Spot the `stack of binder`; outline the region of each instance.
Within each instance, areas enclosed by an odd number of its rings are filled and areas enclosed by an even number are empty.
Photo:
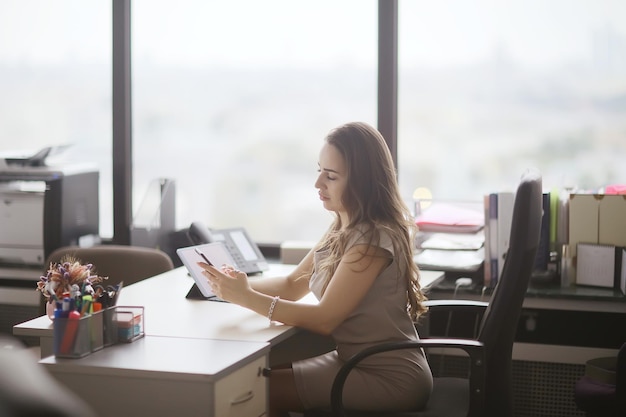
[[[484,200],[485,232],[485,266],[484,285],[487,287],[495,287],[501,274],[509,244],[514,198],[514,192],[496,192],[485,195]]]
[[[484,282],[486,287],[495,287],[502,273],[505,258],[509,248],[512,217],[515,194],[511,192],[495,192],[484,196],[485,236],[485,257]],[[556,218],[558,198],[558,193],[543,193],[543,213],[541,225],[540,240],[533,267],[533,281],[537,281],[541,278],[550,283],[555,279],[556,273],[553,253],[555,253],[557,224]]]
[[[480,203],[472,202],[434,202],[429,200],[428,202],[422,202],[419,212],[416,216],[416,223],[420,231],[417,244],[418,251],[415,257],[415,261],[420,268],[448,271],[475,272],[481,267],[484,261],[484,245],[485,237],[483,232],[484,220]]]

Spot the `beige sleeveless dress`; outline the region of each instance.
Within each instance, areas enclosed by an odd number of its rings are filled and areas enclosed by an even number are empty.
[[[337,346],[336,350],[320,356],[295,362],[292,364],[298,394],[306,409],[330,406],[330,391],[335,376],[342,364],[354,354],[369,346],[389,341],[418,340],[419,336],[406,310],[406,281],[399,272],[391,239],[382,229],[379,246],[390,253],[394,260],[378,277],[360,304],[343,323],[333,331],[332,336]],[[348,409],[369,410],[398,410],[417,409],[424,406],[432,390],[432,374],[422,351],[401,350],[376,355],[365,360],[348,376],[344,391],[344,404]],[[326,277],[314,273],[309,284],[311,290],[319,300]],[[315,252],[315,266],[328,255],[328,251]],[[360,238],[348,245],[367,244],[366,240]]]

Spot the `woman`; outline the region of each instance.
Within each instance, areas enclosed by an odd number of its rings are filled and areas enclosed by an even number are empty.
[[[227,266],[219,269],[200,263],[215,293],[221,298],[248,308],[273,320],[333,337],[337,346],[336,350],[320,356],[303,360],[270,372],[270,417],[278,416],[285,411],[296,411],[329,406],[332,382],[343,362],[365,347],[389,341],[416,340],[418,336],[413,323],[425,310],[419,282],[419,273],[412,256],[414,224],[407,208],[400,196],[391,154],[381,134],[366,123],[349,123],[330,131],[320,152],[318,176],[315,186],[326,209],[336,214],[334,222],[321,240],[288,277],[248,282],[246,274]],[[425,403],[432,389],[432,374],[422,351],[401,350],[377,355],[364,361],[349,375],[344,392],[344,403],[347,408],[365,410],[404,410],[421,408]],[[316,305],[295,303],[310,291],[320,300]]]

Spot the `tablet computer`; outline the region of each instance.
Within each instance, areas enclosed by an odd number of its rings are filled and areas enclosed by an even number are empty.
[[[235,264],[225,244],[221,242],[210,243],[180,248],[176,251],[183,264],[187,269],[194,280],[196,286],[203,298],[220,300],[213,292],[206,276],[202,273],[203,269],[198,264],[198,262],[209,262],[219,268],[223,265],[233,265]]]

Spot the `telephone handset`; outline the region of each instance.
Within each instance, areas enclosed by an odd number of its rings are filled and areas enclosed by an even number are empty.
[[[194,222],[189,227],[188,234],[190,239],[194,245],[216,242],[223,242],[236,264],[236,268],[248,274],[253,274],[260,273],[270,267],[256,244],[255,244],[243,228],[232,228],[216,230],[211,230],[200,222]]]

